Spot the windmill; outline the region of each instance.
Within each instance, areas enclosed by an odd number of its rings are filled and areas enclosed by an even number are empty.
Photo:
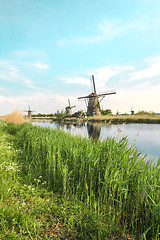
[[[67,115],[71,115],[71,109],[77,106],[73,105],[75,106],[71,106],[70,101],[68,98],[68,103],[69,105],[65,108],[66,112],[65,110],[66,114]]]
[[[134,111],[132,106],[130,111],[131,113],[131,115],[134,115]]]
[[[87,96],[82,97],[78,97],[78,99],[84,99],[88,102],[86,103],[87,105],[87,115],[89,116],[98,115],[102,114],[100,112],[100,105],[99,103],[103,100],[106,95],[116,94],[116,92],[114,90],[99,94],[96,93],[95,81],[94,80],[94,75],[92,75],[93,89],[94,91]],[[100,101],[99,99],[100,97]]]
[[[118,115],[122,113],[117,110],[116,115]]]
[[[31,119],[32,115],[32,112],[35,112],[31,110],[29,105],[29,110],[25,110],[24,112],[28,112],[28,119]]]

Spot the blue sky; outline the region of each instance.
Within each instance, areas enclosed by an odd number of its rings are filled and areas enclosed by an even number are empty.
[[[71,104],[76,105],[75,111],[80,109],[87,110],[84,101],[76,98],[89,94],[92,90],[90,76],[94,73],[97,92],[99,93],[114,89],[117,91],[116,95],[106,96],[101,103],[103,109],[111,109],[114,114],[117,110],[122,113],[130,111],[132,106],[135,111],[142,110],[160,112],[160,0],[59,0],[0,0],[0,116],[15,110],[22,111],[28,109],[28,106],[37,113],[53,113],[59,110],[65,109],[70,98]]]

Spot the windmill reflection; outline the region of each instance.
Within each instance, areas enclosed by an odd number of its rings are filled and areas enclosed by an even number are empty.
[[[74,123],[73,126],[76,128],[81,128],[86,125],[85,124],[84,122],[76,122],[78,123]]]
[[[66,124],[66,129],[69,130],[71,130],[71,124],[69,123]]]
[[[88,136],[94,140],[96,142],[97,142],[100,135],[101,127],[101,125],[99,124],[91,124],[87,123],[87,126]]]

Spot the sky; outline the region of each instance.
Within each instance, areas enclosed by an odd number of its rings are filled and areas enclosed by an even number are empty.
[[[91,79],[91,75],[94,75],[97,94],[112,90],[116,90],[116,94],[106,96],[101,102],[101,109],[111,109],[113,113],[129,113],[132,109],[136,112],[144,110],[149,111],[160,112],[160,0],[66,0],[0,0],[0,115],[4,115],[16,110],[23,111],[28,110],[29,106],[36,113],[54,113],[58,110],[64,110],[68,103],[69,98],[72,105],[77,105],[71,110],[74,112],[80,110],[86,111],[85,101],[77,98],[90,94],[93,90]]]

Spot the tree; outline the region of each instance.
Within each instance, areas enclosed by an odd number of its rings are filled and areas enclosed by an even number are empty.
[[[101,110],[101,114],[104,115],[108,115],[112,114],[112,111],[109,109],[105,109],[107,110]]]

